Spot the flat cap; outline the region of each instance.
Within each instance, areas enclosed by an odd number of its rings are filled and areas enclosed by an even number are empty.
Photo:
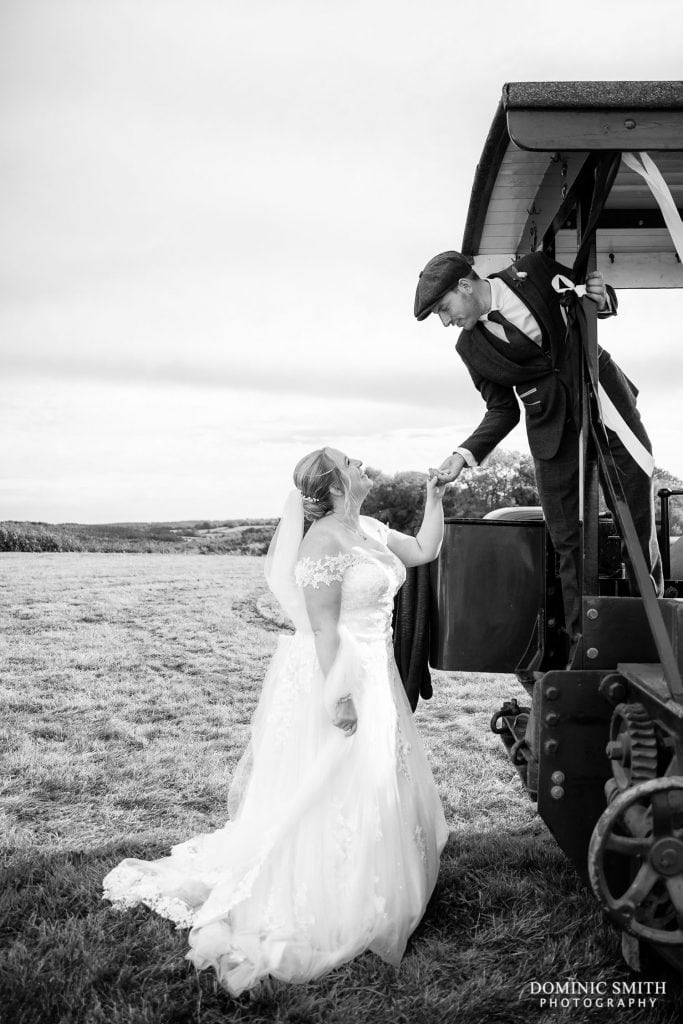
[[[432,311],[433,307],[444,294],[455,287],[460,279],[469,275],[473,269],[469,260],[459,252],[453,251],[447,251],[437,255],[430,260],[420,274],[415,296],[414,314],[418,321],[426,319]]]

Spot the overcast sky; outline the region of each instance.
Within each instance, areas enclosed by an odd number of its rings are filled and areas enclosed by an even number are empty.
[[[680,77],[683,34],[679,0],[639,3],[623,0],[542,4],[535,0],[466,4],[457,0],[60,0],[4,0],[0,6],[1,265],[0,518],[86,522],[277,515],[298,457],[321,444],[333,444],[385,471],[425,468],[441,461],[478,421],[484,408],[453,348],[457,332],[411,316],[417,273],[433,253],[460,246],[474,170],[505,82],[570,79],[672,79]],[[641,408],[660,465],[683,476],[680,416],[683,400],[680,293],[622,292],[619,318],[602,326],[600,339],[641,387]],[[525,436],[518,428],[507,446],[526,451]]]

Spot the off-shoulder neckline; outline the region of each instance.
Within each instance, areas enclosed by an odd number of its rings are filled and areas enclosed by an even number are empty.
[[[335,554],[351,551],[357,549],[361,551],[369,551],[373,550],[378,554],[382,554],[389,549],[386,543],[378,534],[375,529],[374,524],[381,526],[386,526],[372,516],[360,515],[361,522],[368,519],[373,525],[368,531],[368,543],[351,543],[349,547],[340,547],[339,552],[335,552]],[[326,554],[320,554],[317,558],[332,557]],[[306,554],[303,558],[314,558],[314,556]]]
[[[354,562],[361,562],[368,558],[385,564],[389,561],[400,565],[405,568],[401,559],[384,544],[380,547],[369,547],[359,543],[346,550],[341,550],[333,554],[324,554],[316,558],[308,555],[298,558],[295,564],[295,569],[306,563],[313,565],[320,562],[326,567],[331,567],[337,562],[343,562],[348,560],[348,565]],[[388,560],[382,556],[388,556]]]

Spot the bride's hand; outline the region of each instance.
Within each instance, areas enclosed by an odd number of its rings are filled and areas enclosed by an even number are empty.
[[[441,500],[442,499],[449,481],[443,481],[440,475],[440,471],[435,469],[430,468],[426,486],[427,492],[427,499]]]
[[[335,705],[335,712],[333,718],[333,725],[342,730],[347,736],[351,736],[355,733],[357,726],[357,715],[353,699],[350,695],[337,701]]]

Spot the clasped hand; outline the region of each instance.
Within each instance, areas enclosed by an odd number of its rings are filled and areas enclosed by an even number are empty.
[[[590,299],[596,303],[600,311],[604,310],[607,304],[607,293],[602,274],[598,271],[592,271],[587,277],[585,282],[586,290],[586,297]]]
[[[352,696],[348,696],[337,701],[335,705],[335,709],[332,721],[334,726],[340,729],[348,736],[352,736],[355,732],[357,728],[357,715]]]
[[[438,501],[442,499],[447,486],[448,480],[442,478],[440,471],[430,467],[426,488],[426,496],[428,501],[431,499]]]
[[[453,482],[460,474],[465,464],[464,458],[458,452],[446,458],[438,468],[429,468],[429,478],[427,484],[427,494],[433,493],[436,498],[442,497],[447,484]]]

